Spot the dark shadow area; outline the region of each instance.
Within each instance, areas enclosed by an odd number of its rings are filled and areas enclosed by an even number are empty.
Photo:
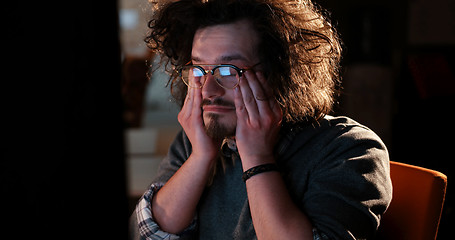
[[[455,101],[455,63],[453,59],[455,52],[455,32],[448,26],[455,20],[449,12],[454,10],[455,6],[450,0],[424,1],[352,1],[318,0],[317,2],[328,10],[344,42],[343,77],[343,88],[336,114],[343,114],[351,117],[374,130],[384,141],[389,149],[391,160],[411,164],[436,170],[448,175],[448,188],[437,239],[451,239],[451,226],[455,226],[454,195],[452,185],[454,170],[452,149],[454,142],[455,128],[451,122]]]
[[[0,169],[3,223],[1,239],[127,239],[127,221],[129,216],[126,191],[121,92],[121,74],[116,1],[81,1],[56,4],[48,2],[13,2],[4,8],[6,20],[2,21],[4,59],[2,85],[2,158]]]

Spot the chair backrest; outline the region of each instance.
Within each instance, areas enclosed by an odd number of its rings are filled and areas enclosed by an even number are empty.
[[[391,178],[393,186],[393,196],[392,201],[387,211],[383,216],[379,230],[377,235],[382,239],[397,239],[404,240],[408,239],[417,240],[427,240],[436,238],[444,201],[447,183],[447,177],[442,173],[433,170],[402,163],[395,162],[391,162],[390,165]]]

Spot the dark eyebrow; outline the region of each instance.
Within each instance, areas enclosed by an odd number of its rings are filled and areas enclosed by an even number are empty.
[[[233,54],[235,55],[230,55],[222,56],[217,60],[220,60],[220,62],[227,62],[235,60],[240,60],[247,61],[247,60],[243,55],[237,54]]]
[[[193,62],[201,62],[202,61],[199,57],[193,56],[191,58],[192,63]]]
[[[239,54],[234,54],[230,55],[224,55],[218,58],[217,58],[215,63],[211,63],[209,64],[214,64],[225,63],[236,60],[240,60],[248,62],[247,61],[247,60],[243,55]],[[192,61],[197,62],[203,62],[203,61],[200,57],[196,56],[192,56]]]

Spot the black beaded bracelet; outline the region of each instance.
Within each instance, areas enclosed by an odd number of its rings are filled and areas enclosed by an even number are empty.
[[[268,164],[265,164],[254,167],[251,168],[244,172],[242,176],[242,180],[245,182],[250,178],[255,175],[266,172],[273,171],[279,171],[277,165],[272,163]]]

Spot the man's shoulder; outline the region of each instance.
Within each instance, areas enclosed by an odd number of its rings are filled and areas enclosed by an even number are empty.
[[[314,138],[324,141],[324,139],[331,140],[339,137],[350,138],[356,139],[365,137],[368,138],[373,138],[380,139],[374,132],[366,126],[348,117],[344,116],[333,116],[327,115],[322,119],[318,121],[299,128],[298,129],[296,136],[303,137],[306,135],[310,135]]]
[[[292,154],[298,151],[303,153],[307,156],[324,155],[331,151],[343,151],[341,150],[364,144],[365,148],[373,147],[385,150],[386,148],[379,136],[374,133],[371,129],[346,116],[327,116],[317,122],[309,123],[301,123],[295,124],[284,131],[284,136],[281,142],[281,154],[286,155]]]
[[[323,118],[322,123],[328,125],[328,127],[333,127],[341,129],[343,128],[347,128],[358,127],[365,130],[369,131],[373,131],[366,126],[346,116],[334,116],[328,115]]]
[[[348,117],[344,116],[339,116],[335,117],[331,116],[327,116],[323,119],[326,121],[325,125],[327,125],[323,130],[327,131],[334,132],[334,138],[338,139],[347,144],[351,142],[351,143],[356,144],[360,141],[375,141],[382,145],[384,145],[380,137],[372,130],[366,126]]]

